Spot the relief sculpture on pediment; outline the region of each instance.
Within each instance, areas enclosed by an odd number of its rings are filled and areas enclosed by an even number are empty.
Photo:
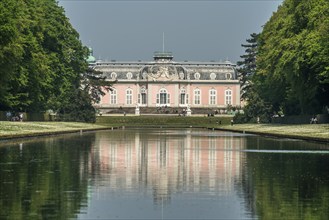
[[[162,64],[160,65],[155,64],[157,65],[151,65],[145,66],[140,69],[140,77],[145,80],[152,81],[168,81],[185,80],[189,80],[189,75],[185,72],[187,71],[184,67],[180,66]]]
[[[176,68],[174,66],[164,65],[155,65],[150,68],[149,75],[153,80],[160,81],[167,81],[176,80],[179,78],[178,75]]]

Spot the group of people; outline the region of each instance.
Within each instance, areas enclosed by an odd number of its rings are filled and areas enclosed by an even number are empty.
[[[23,121],[23,113],[19,112],[20,113],[13,113],[9,111],[6,113],[6,117],[8,121]]]

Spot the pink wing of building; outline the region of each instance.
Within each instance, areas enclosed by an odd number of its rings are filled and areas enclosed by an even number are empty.
[[[91,64],[97,71],[101,71],[106,76],[108,81],[113,82],[113,90],[106,93],[96,107],[105,113],[110,112],[114,109],[121,109],[134,107],[138,106],[142,108],[144,107],[153,108],[166,107],[174,109],[185,108],[198,109],[225,109],[229,106],[240,107],[240,85],[235,65],[228,61],[222,62],[195,62],[185,61],[179,62],[173,61],[171,52],[155,52],[153,61],[145,62],[141,61],[131,62],[121,62],[117,61],[105,62],[96,62]]]

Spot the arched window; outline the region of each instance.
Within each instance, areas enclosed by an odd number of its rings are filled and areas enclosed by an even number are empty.
[[[110,104],[117,104],[117,90],[116,89],[112,89],[114,90],[110,91]]]
[[[156,101],[158,102],[155,102],[159,105],[169,105],[170,103],[170,95],[171,94],[167,93],[167,90],[163,88],[164,89],[161,89],[157,95],[157,99]]]
[[[138,94],[138,103],[142,105],[146,105],[147,103],[146,95],[146,91],[145,87],[142,87],[140,90],[140,94]]]
[[[132,103],[132,89],[127,89],[126,92],[126,103],[127,105],[131,105]]]
[[[201,90],[199,89],[195,89],[194,92],[194,104],[196,105],[200,105],[201,103]]]
[[[217,95],[217,91],[215,89],[211,89],[210,91],[209,89],[209,104],[212,105],[216,105]]]
[[[232,103],[232,90],[228,89],[229,90],[225,90],[225,104],[227,105],[231,105]]]

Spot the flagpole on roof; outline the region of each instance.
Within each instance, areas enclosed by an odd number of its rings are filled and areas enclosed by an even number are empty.
[[[165,49],[164,34],[164,31],[163,33],[163,53]]]

